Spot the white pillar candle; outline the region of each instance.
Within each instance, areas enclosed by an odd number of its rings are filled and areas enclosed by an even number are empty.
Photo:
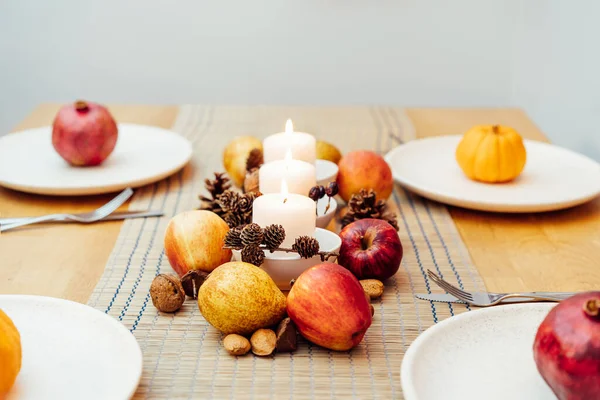
[[[266,137],[263,141],[263,149],[264,163],[284,159],[289,148],[291,150],[293,159],[302,160],[312,164],[316,163],[316,138],[310,134],[302,132],[294,132],[292,121],[288,119],[286,126],[285,132],[277,133]]]
[[[282,183],[282,187],[279,193],[264,194],[253,201],[253,213],[252,220],[263,228],[273,224],[280,224],[284,229],[286,235],[281,247],[291,248],[297,237],[302,236],[309,236],[314,237],[316,226],[316,203],[308,197],[299,194],[287,193],[285,179]]]
[[[294,193],[308,196],[310,189],[316,185],[316,169],[314,165],[304,161],[292,159],[289,149],[284,160],[278,160],[263,164],[259,170],[259,191],[264,194],[273,193],[280,193],[282,181],[285,180],[287,184],[289,193]]]

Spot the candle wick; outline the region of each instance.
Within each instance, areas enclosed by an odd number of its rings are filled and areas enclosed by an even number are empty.
[[[283,202],[285,204],[287,201],[288,200],[287,197],[286,197]]]

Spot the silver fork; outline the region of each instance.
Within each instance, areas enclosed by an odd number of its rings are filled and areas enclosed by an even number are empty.
[[[90,223],[98,221],[109,215],[117,209],[130,198],[133,193],[132,188],[127,188],[109,202],[95,210],[87,213],[76,214],[58,213],[29,218],[22,221],[0,226],[0,232],[4,232],[15,228],[27,225],[50,221],[61,220],[69,220],[82,223]]]
[[[475,306],[482,307],[494,306],[507,299],[523,298],[523,302],[540,301],[544,301],[559,302],[574,295],[576,293],[560,292],[535,292],[513,293],[496,293],[488,292],[487,294],[479,293],[472,293],[461,289],[449,283],[437,275],[432,270],[427,270],[428,276],[439,286],[458,299]]]

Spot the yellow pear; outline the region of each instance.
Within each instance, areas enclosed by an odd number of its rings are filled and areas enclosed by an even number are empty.
[[[338,164],[342,157],[340,150],[334,145],[330,143],[321,140],[317,140],[316,145],[316,154],[318,159],[327,160],[332,162]]]
[[[284,316],[286,309],[286,297],[267,273],[263,270],[251,264],[243,262],[228,262],[216,268],[201,286],[198,293],[198,304],[200,312],[209,323],[224,334],[234,334],[247,335],[259,329],[277,324]]]

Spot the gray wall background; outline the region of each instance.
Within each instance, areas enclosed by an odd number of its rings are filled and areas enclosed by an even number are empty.
[[[330,0],[278,1],[273,0],[165,1],[0,0],[0,134],[9,131],[40,102],[69,102],[80,97],[106,103],[297,104],[301,105],[386,104],[404,106],[484,107],[521,106],[555,143],[574,149],[600,160],[600,126],[596,120],[600,110],[600,55],[598,50],[600,3],[592,0],[527,0],[387,1]]]

